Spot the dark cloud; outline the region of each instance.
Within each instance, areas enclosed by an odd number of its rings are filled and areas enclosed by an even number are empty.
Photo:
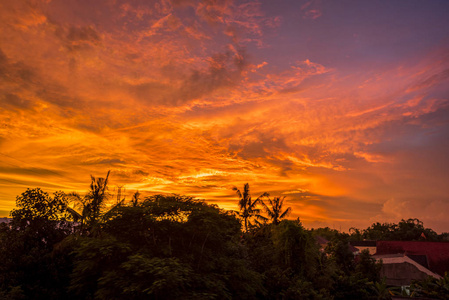
[[[65,47],[69,52],[84,51],[92,49],[96,46],[101,45],[101,37],[99,33],[95,30],[93,26],[68,26],[54,22],[55,31],[55,35],[60,39]]]
[[[12,174],[21,175],[33,175],[41,177],[50,177],[57,176],[61,177],[64,176],[64,173],[56,170],[40,168],[31,167],[27,168],[17,167],[1,167],[0,165],[0,173]]]
[[[228,8],[232,3],[232,0],[204,0],[206,1],[201,1],[197,7],[196,14],[202,18],[210,24],[222,23],[224,21],[223,18],[229,13]]]
[[[240,136],[241,140],[232,142],[228,148],[231,153],[236,153],[237,156],[249,161],[256,161],[261,158],[266,163],[277,169],[277,175],[284,177],[288,176],[288,172],[294,168],[295,164],[288,159],[284,159],[280,153],[289,153],[293,150],[287,145],[286,137],[276,132],[264,131],[252,131],[245,135]],[[256,127],[258,125],[252,125]]]
[[[91,160],[83,162],[84,165],[111,165],[122,164],[126,164],[126,162],[120,159],[116,158],[110,158],[108,159],[104,158],[106,159],[101,159]]]
[[[318,73],[312,73],[308,76],[296,83],[288,85],[287,87],[283,87],[277,92],[280,94],[287,94],[296,93],[313,89],[319,88],[324,85],[331,80],[332,73],[326,73],[322,74]],[[300,79],[300,76],[297,77]]]
[[[4,69],[8,62],[8,59],[6,55],[2,50],[1,48],[0,50],[0,74],[3,74],[4,73]]]
[[[32,109],[35,105],[34,101],[28,99],[21,95],[24,91],[32,89],[41,82],[35,69],[27,65],[23,61],[12,62],[0,48],[0,80],[2,80],[3,85],[2,90],[0,93],[0,107],[8,109],[19,110],[23,109],[28,110]]]
[[[249,64],[247,55],[245,49],[240,49],[235,53],[229,51],[212,56],[209,62],[209,71],[203,71],[195,70],[183,83],[176,96],[179,98],[186,100],[196,99],[205,96],[218,89],[226,87],[230,87],[238,83],[243,71]]]
[[[235,130],[233,135],[239,139],[231,142],[229,148],[235,151],[243,151],[242,155],[246,155],[248,158],[253,157],[257,157],[260,155],[272,154],[291,150],[287,144],[287,137],[271,127],[270,124],[262,121],[251,121],[249,122],[241,120],[240,125],[236,127],[231,127]],[[262,128],[266,126],[268,128]]]
[[[3,95],[0,95],[1,103],[2,101],[3,105],[8,107],[20,110],[25,109],[25,110],[29,109],[33,107],[33,103],[30,101],[24,99],[14,94],[8,93],[7,93]]]
[[[35,95],[47,102],[55,105],[64,109],[65,110],[61,112],[67,116],[75,110],[79,110],[80,108],[84,107],[85,103],[82,99],[78,98],[70,93],[68,88],[60,84],[53,82],[53,83],[40,86],[36,86]]]
[[[147,172],[142,170],[133,170],[133,174],[135,175],[142,176],[148,176],[150,173]]]
[[[14,186],[21,186],[25,188],[39,187],[43,188],[56,189],[67,189],[67,186],[62,184],[47,182],[38,181],[32,180],[28,180],[11,178],[5,179],[7,178],[0,178],[0,184],[2,184],[7,186],[11,186],[11,184]],[[34,176],[37,177],[39,176]]]
[[[244,159],[250,159],[266,157],[269,153],[264,149],[264,143],[260,142],[256,141],[258,142],[252,142],[242,145],[239,144],[235,145],[230,144],[229,150],[238,153],[238,155]]]
[[[12,62],[0,48],[0,78],[9,82],[15,83],[19,82],[22,84],[27,85],[31,83],[35,83],[39,80],[37,80],[36,72],[33,68],[21,61],[16,62]]]
[[[195,5],[196,1],[197,0],[171,0],[171,3],[175,6],[194,5]]]
[[[209,60],[209,67],[206,69],[194,69],[183,79],[176,83],[170,85],[156,81],[144,83],[136,85],[128,85],[131,93],[141,100],[150,104],[175,106],[182,105],[191,101],[197,99],[207,96],[214,92],[223,88],[229,88],[238,84],[242,76],[242,74],[249,65],[247,54],[244,49],[240,49],[236,52],[228,51],[214,55]],[[185,72],[177,68],[181,73]]]
[[[436,74],[434,74],[424,79],[418,83],[414,86],[414,89],[420,89],[430,87],[441,83],[445,81],[448,81],[449,77],[449,69],[446,69]]]
[[[89,42],[96,43],[100,41],[100,37],[98,33],[90,26],[86,26],[88,27],[70,27],[68,32],[67,35],[67,39],[72,42]]]
[[[134,95],[136,98],[149,103],[160,104],[168,104],[172,103],[173,99],[171,99],[170,95],[173,91],[173,88],[166,84],[155,81],[153,82],[148,82],[135,85],[129,85],[129,89],[132,95]]]

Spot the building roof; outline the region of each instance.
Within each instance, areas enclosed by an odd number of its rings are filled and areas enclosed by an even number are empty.
[[[350,244],[355,247],[376,247],[376,241],[372,240],[365,240],[363,241],[350,241]]]
[[[415,255],[407,254],[408,257],[426,268],[429,268],[428,260],[426,255]]]
[[[428,269],[406,255],[402,254],[388,254],[386,255],[374,255],[373,257],[377,260],[382,260],[381,276],[385,276],[387,284],[392,285],[399,286],[410,285],[413,280],[422,280],[430,276],[435,277],[433,278],[441,279],[442,277]]]
[[[376,255],[372,256],[377,260],[382,260],[383,265],[388,264],[393,264],[408,263],[414,266],[420,271],[430,276],[440,279],[442,278],[441,276],[433,272],[427,268],[418,263],[409,257],[410,256],[399,254],[393,254],[391,255]]]
[[[428,269],[432,272],[444,276],[444,272],[449,272],[449,242],[438,242],[416,241],[378,241],[375,256],[397,254],[405,255],[410,259],[424,267],[427,265]]]

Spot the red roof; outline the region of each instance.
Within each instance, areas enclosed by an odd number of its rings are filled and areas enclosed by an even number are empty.
[[[443,276],[445,272],[449,272],[449,243],[445,242],[409,241],[377,241],[377,250],[376,255],[397,254],[399,253],[411,256],[424,255],[426,256],[429,270]]]

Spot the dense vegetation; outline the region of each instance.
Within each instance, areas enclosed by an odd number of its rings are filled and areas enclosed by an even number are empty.
[[[107,192],[108,176],[104,178],[92,178],[90,192],[84,196],[59,192],[51,196],[40,189],[29,189],[16,198],[17,208],[11,212],[12,220],[9,224],[2,223],[0,230],[0,299],[7,299],[388,299],[392,293],[378,275],[381,266],[364,251],[356,264],[347,242],[352,239],[421,239],[423,231],[428,239],[439,240],[445,237],[425,228],[419,220],[404,220],[397,224],[374,224],[365,230],[352,229],[350,235],[327,228],[306,230],[299,220],[285,220],[291,208],[284,208],[283,198],[271,199],[265,194],[255,200],[251,199],[248,185],[241,191],[235,189],[239,198],[239,213],[223,210],[190,197],[177,195],[157,195],[140,199],[138,192],[129,203],[122,199],[110,208],[105,206],[109,196]],[[423,295],[433,295],[447,287],[447,277],[446,284],[433,280],[416,284],[416,290]],[[315,239],[316,234],[331,240],[326,249],[321,249]]]

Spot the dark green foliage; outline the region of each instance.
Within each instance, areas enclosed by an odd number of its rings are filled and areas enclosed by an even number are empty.
[[[87,295],[94,299],[252,299],[262,288],[260,275],[250,269],[243,256],[244,252],[240,243],[240,223],[233,215],[193,198],[175,195],[169,196],[157,195],[146,199],[142,202],[131,206],[119,206],[110,211],[104,223],[102,236],[94,239],[88,238],[81,243],[76,253],[71,290],[78,295]]]
[[[360,254],[358,257],[358,261],[355,268],[355,272],[361,277],[363,276],[371,282],[380,282],[380,271],[382,267],[382,262],[376,262],[376,260],[371,257],[368,250],[364,249]]]
[[[340,238],[335,237],[328,245],[326,249],[330,263],[335,266],[335,271],[329,274],[333,277],[333,287],[332,287],[334,299],[372,299],[376,292],[371,286],[376,286],[380,279],[379,276],[381,265],[371,258],[367,250],[363,251],[359,256],[357,262],[354,258],[354,256],[349,247],[348,237],[345,235],[340,235]]]
[[[335,239],[329,242],[325,250],[336,264],[339,268],[341,270],[346,274],[350,274],[354,271],[355,267],[354,255],[349,248],[349,243],[347,239]]]
[[[118,267],[125,258],[132,253],[129,246],[119,242],[111,236],[100,238],[80,238],[79,244],[74,251],[75,256],[70,290],[74,295],[80,298],[93,299],[97,292],[100,288],[98,283],[102,276],[110,270],[118,269]]]
[[[98,280],[98,288],[95,294],[97,299],[178,299],[186,295],[192,283],[192,270],[189,265],[184,264],[176,258],[168,258],[150,257],[140,254],[135,254],[128,257],[126,261],[121,264],[117,267],[109,270]]]
[[[420,281],[416,281],[412,282],[411,286],[411,290],[414,296],[419,297],[426,297],[432,299],[440,299],[449,300],[449,274],[445,272],[445,276],[440,279],[433,278],[435,277],[428,276],[426,280]]]
[[[27,189],[26,191],[16,198],[16,203],[17,209],[13,209],[11,212],[12,220],[11,225],[14,227],[19,229],[32,228],[38,231],[43,228],[54,227],[68,228],[66,227],[69,226],[68,221],[72,220],[66,209],[68,205],[67,196],[62,192],[56,192],[53,197],[49,197],[48,193],[44,192],[39,188],[34,189]]]
[[[430,229],[425,228],[419,220],[411,219],[395,224],[374,224],[366,230],[351,229],[351,235],[327,228],[306,230],[299,220],[281,220],[289,210],[282,209],[282,198],[276,198],[269,203],[271,223],[251,224],[258,215],[260,199],[252,201],[246,184],[240,199],[240,220],[236,215],[187,196],[171,195],[157,195],[140,200],[137,192],[129,204],[120,201],[109,209],[104,209],[107,198],[107,178],[92,178],[91,191],[84,197],[74,197],[81,201],[81,214],[69,207],[66,194],[58,192],[51,196],[39,189],[29,190],[17,197],[17,208],[12,211],[13,221],[9,224],[0,224],[0,299],[265,299],[388,299],[392,290],[379,277],[380,266],[365,250],[355,259],[347,241],[366,238],[422,239],[423,232],[427,239],[441,239]],[[431,279],[414,283],[414,294],[445,299],[441,294],[448,292],[447,276],[442,280]],[[321,236],[331,241],[324,252],[317,243],[315,236]],[[240,227],[242,219],[246,230]]]
[[[277,259],[277,263],[283,268],[290,269],[296,273],[305,274],[309,272],[315,262],[315,258],[314,255],[317,254],[317,248],[315,243],[308,232],[304,229],[299,221],[294,221],[286,220],[278,224],[278,226],[272,227],[272,231],[271,236]]]
[[[59,259],[53,252],[54,247],[72,232],[72,228],[65,210],[67,203],[65,195],[61,192],[56,192],[53,197],[39,189],[29,189],[19,196],[16,202],[17,208],[11,212],[13,218],[10,224],[1,224],[0,231],[0,284],[0,294],[7,299],[59,299],[65,295],[64,286],[58,285],[64,281],[64,275],[60,271],[62,266],[58,265]]]
[[[362,241],[364,239],[363,236],[362,231],[359,229],[354,227],[350,227],[352,228],[349,228],[349,235],[350,233],[349,239],[352,241]]]
[[[266,225],[255,231],[247,237],[247,241],[249,256],[250,260],[256,271],[264,275],[264,285],[267,291],[263,298],[266,299],[329,299],[330,295],[328,289],[330,284],[326,259],[319,251],[318,246],[310,233],[304,229],[299,221],[283,220],[277,225],[274,224]]]
[[[391,295],[395,293],[392,292],[393,288],[394,287],[390,287],[386,284],[386,280],[384,277],[382,280],[375,282],[369,282],[368,284],[370,288],[374,293],[375,297],[375,299],[380,300],[387,300],[391,299]]]
[[[337,271],[337,273],[333,275],[334,280],[334,284],[332,288],[333,291],[332,294],[335,300],[342,300],[351,299],[355,300],[360,299],[372,299],[373,291],[368,288],[368,282],[366,278],[360,277],[355,274],[350,274],[348,275]]]
[[[371,226],[364,230],[362,230],[362,238],[369,240],[387,240],[410,241],[426,240],[429,241],[441,241],[445,239],[445,235],[439,235],[431,229],[423,227],[423,222],[417,219],[409,219],[405,220],[401,220],[398,224],[390,223],[373,223]],[[360,232],[354,231],[352,236],[360,235]]]
[[[328,240],[329,241],[333,241],[331,240],[344,238],[348,235],[347,234],[339,232],[339,231],[335,229],[331,229],[328,227],[323,227],[325,228],[321,228],[311,229],[311,234],[314,236],[320,236]]]

